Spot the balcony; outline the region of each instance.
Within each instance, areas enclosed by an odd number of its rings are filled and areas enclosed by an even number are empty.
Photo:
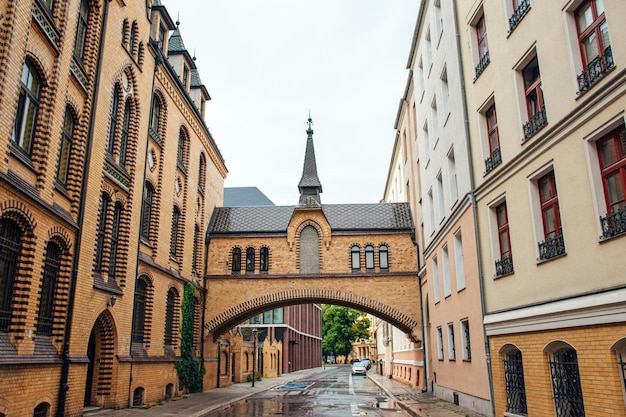
[[[626,232],[626,207],[621,209],[609,215],[600,218],[602,229],[602,238],[606,239]]]
[[[485,174],[489,173],[491,171],[502,162],[501,156],[501,152],[500,148],[496,148],[492,153],[485,161]]]
[[[603,54],[597,57],[588,64],[586,69],[581,72],[577,77],[579,89],[579,94],[581,94],[589,89],[594,84],[603,77],[604,74],[614,67],[614,62],[611,48],[610,46],[605,49]]]
[[[475,80],[479,77],[490,62],[490,58],[489,51],[487,51],[480,60],[478,64],[475,68],[475,76],[474,80]]]
[[[564,238],[562,234],[547,238],[544,242],[538,243],[539,253],[539,260],[546,260],[565,254]]]
[[[544,107],[531,116],[528,122],[523,125],[524,137],[524,141],[531,137],[541,129],[548,123],[546,111],[545,107]]]
[[[495,262],[496,270],[496,277],[499,277],[510,274],[514,272],[512,258],[510,255],[502,258],[502,259]]]
[[[522,19],[527,13],[530,8],[530,0],[521,0],[517,8],[509,19],[509,32],[513,32],[513,31],[519,24]]]

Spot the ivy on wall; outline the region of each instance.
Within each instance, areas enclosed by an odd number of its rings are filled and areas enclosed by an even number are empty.
[[[194,320],[194,298],[196,290],[192,284],[186,283],[184,289],[184,295],[181,308],[182,312],[181,339],[181,360],[175,363],[175,365],[181,385],[185,387],[192,393],[202,391],[202,387],[203,377],[206,371],[203,363],[200,359],[196,359],[193,354]]]

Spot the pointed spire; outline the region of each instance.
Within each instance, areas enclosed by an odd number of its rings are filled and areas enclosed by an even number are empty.
[[[298,186],[300,193],[299,205],[309,207],[317,207],[321,206],[320,192],[322,194],[322,186],[317,174],[317,170],[313,140],[313,133],[312,124],[313,124],[309,109],[308,127],[306,131],[307,135],[307,140],[302,177]]]

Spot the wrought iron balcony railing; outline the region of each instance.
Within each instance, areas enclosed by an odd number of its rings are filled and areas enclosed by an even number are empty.
[[[490,62],[490,58],[489,51],[487,51],[480,60],[478,64],[475,68],[475,76],[474,80],[476,80],[481,74]]]
[[[524,141],[531,137],[541,129],[548,123],[546,111],[545,107],[540,110],[530,117],[529,121],[523,125],[524,137]]]
[[[539,253],[539,260],[547,260],[563,254],[565,254],[564,238],[562,234],[547,238],[544,242],[538,243]]]
[[[495,261],[496,271],[496,277],[503,276],[514,272],[513,262],[512,260],[512,256],[508,255],[499,260]]]
[[[577,77],[579,88],[579,94],[584,92],[590,88],[594,84],[608,71],[614,67],[614,62],[611,47],[609,46],[604,51],[602,55],[600,55],[590,62],[584,70]]]
[[[501,152],[500,148],[496,148],[492,153],[485,161],[485,174],[490,172],[492,170],[502,162],[501,156]]]
[[[510,26],[509,32],[512,32],[519,24],[522,19],[527,13],[530,8],[530,0],[521,0],[518,6],[511,17],[509,19],[509,28]]]
[[[602,228],[603,238],[607,238],[621,234],[626,232],[626,207],[613,213],[600,218]]]

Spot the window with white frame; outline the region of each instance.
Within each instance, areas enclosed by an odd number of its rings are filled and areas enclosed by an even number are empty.
[[[493,235],[495,265],[495,276],[497,277],[513,273],[513,265],[510,234],[509,227],[507,203],[503,197],[491,206],[493,217]]]
[[[439,302],[440,300],[439,278],[438,263],[437,257],[435,256],[432,261],[432,265],[433,287],[433,295],[435,303]]]
[[[434,143],[433,147],[436,147],[436,144],[439,137],[439,119],[437,105],[436,95],[433,95],[431,102],[431,110],[432,136]]]
[[[448,297],[451,293],[450,269],[448,248],[447,244],[442,247],[442,261],[443,277],[444,297]]]
[[[447,325],[448,341],[448,354],[449,360],[456,360],[455,342],[454,329],[454,324],[452,323],[448,323]]]
[[[442,12],[440,2],[440,0],[435,0],[433,4],[434,28],[435,26],[436,41],[440,40],[443,30],[443,25]]]
[[[431,232],[435,230],[435,213],[434,203],[433,192],[430,188],[427,194],[428,200],[428,215],[429,215],[428,219],[430,224],[428,225]]]
[[[449,191],[450,199],[450,204],[453,205],[458,199],[458,189],[456,169],[454,149],[452,146],[447,156],[448,164]]]
[[[461,320],[461,332],[462,354],[462,360],[467,361],[471,361],[471,353],[470,330],[470,325],[468,319],[463,319],[465,320]]]
[[[604,195],[605,209],[604,211],[605,215],[601,217],[601,222],[603,237],[609,237],[626,232],[626,222],[624,222],[626,214],[626,128],[623,123],[619,127],[605,135],[599,140],[596,143],[599,167]]]
[[[490,62],[490,57],[489,52],[486,21],[482,5],[477,11],[474,17],[470,23],[474,33],[472,40],[472,46],[475,51],[474,55],[475,71],[475,75],[474,79],[477,79],[482,73]]]
[[[432,56],[431,37],[431,33],[429,28],[426,33],[425,40],[425,47],[426,57],[425,61],[426,69],[426,78],[429,78],[432,65],[433,61]]]
[[[447,67],[445,64],[441,76],[441,107],[444,124],[445,125],[446,120],[449,113],[450,112],[449,107],[449,92],[447,72]]]
[[[423,58],[420,56],[417,67],[418,80],[418,84],[419,88],[418,95],[421,102],[421,96],[423,95],[424,91],[424,78],[425,80],[424,73],[423,62]]]
[[[520,72],[523,84],[523,91],[525,99],[527,122],[523,124],[524,140],[528,139],[534,135],[548,123],[543,93],[539,63],[536,52],[525,65],[521,68]]]
[[[540,207],[543,232],[541,236],[542,240],[538,245],[539,251],[539,259],[546,260],[565,253],[564,239],[562,230],[556,183],[554,171],[551,169],[547,172],[543,173],[536,180],[538,203]]]
[[[441,171],[436,175],[437,185],[438,210],[438,212],[440,221],[444,219],[445,215],[445,202],[444,197],[443,180]]]
[[[438,359],[443,361],[444,357],[443,334],[441,325],[436,329],[437,331],[437,349]]]
[[[530,0],[505,0],[505,7],[507,11],[507,15],[509,16],[509,32],[513,32],[530,9]]]
[[[457,291],[460,291],[466,287],[465,277],[464,262],[463,251],[462,236],[460,228],[454,235],[455,266],[456,284]]]
[[[423,126],[423,147],[424,153],[423,151],[424,161],[428,161],[430,157],[430,144],[429,129],[428,122],[429,121],[425,120]]]

